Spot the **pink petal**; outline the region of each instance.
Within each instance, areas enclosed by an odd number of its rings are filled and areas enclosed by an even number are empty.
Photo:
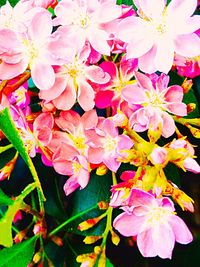
[[[181,102],[183,98],[183,88],[181,86],[177,85],[173,85],[169,87],[168,87],[164,96],[165,100],[165,101],[170,102]]]
[[[31,21],[30,25],[28,29],[30,35],[32,40],[35,40],[40,41],[45,39],[50,36],[50,35],[52,31],[52,23],[51,14],[46,10],[44,9],[40,12],[36,13],[36,14]]]
[[[90,43],[93,48],[98,52],[104,55],[110,55],[110,46],[109,46],[107,41],[109,38],[108,34],[104,31],[99,29],[94,29],[96,30],[91,31],[89,36],[88,37]]]
[[[66,182],[64,186],[64,191],[66,195],[67,196],[73,192],[78,188],[80,187],[80,186],[77,181],[76,176],[71,176]]]
[[[60,77],[56,77],[54,85],[50,88],[51,89],[45,90],[48,88],[40,89],[39,96],[42,100],[43,99],[47,101],[50,101],[56,98],[60,95],[61,95],[64,90],[65,90],[67,82],[66,78]]]
[[[111,76],[111,79],[117,78],[118,76],[118,70],[115,64],[114,63],[109,61],[110,62],[105,61],[101,63],[100,66],[101,68]]]
[[[44,88],[47,90],[51,88],[54,85],[55,81],[55,74],[53,69],[51,65],[43,63],[40,61],[36,61],[32,64],[31,69],[31,74],[34,84],[35,82],[36,87],[40,88],[44,90]]]
[[[45,113],[40,114],[35,120],[33,124],[33,130],[36,131],[40,130],[42,127],[46,126],[51,129],[53,128],[54,123],[54,119],[52,114],[50,113],[45,112]]]
[[[120,179],[124,181],[128,181],[130,179],[134,178],[135,174],[135,171],[125,171],[121,174]]]
[[[169,112],[178,116],[186,116],[187,114],[187,105],[184,103],[170,103],[166,105],[166,107]]]
[[[171,226],[175,236],[175,238],[177,242],[182,244],[186,244],[190,243],[193,239],[193,237],[187,226],[181,218],[180,218],[176,215],[172,215],[171,217],[170,215],[169,222],[170,226]]]
[[[84,169],[81,169],[77,177],[77,181],[79,184],[81,188],[82,189],[86,187],[89,181],[90,177],[90,176],[89,172]]]
[[[167,74],[170,70],[173,64],[174,58],[174,44],[171,40],[167,40],[166,37],[162,37],[164,38],[160,38],[157,47],[155,59],[155,63],[156,69]]]
[[[63,175],[69,175],[73,174],[73,170],[72,163],[71,161],[68,161],[64,159],[61,159],[53,161],[53,166],[56,172]]]
[[[153,236],[153,240],[154,248],[157,253],[158,256],[164,259],[169,258],[170,260],[172,256],[172,252],[175,244],[175,236],[172,230],[169,226],[164,223],[160,223],[154,227],[152,232]],[[162,219],[165,220],[165,218]]]
[[[140,230],[143,223],[145,219],[144,216],[135,216],[134,214],[128,215],[127,213],[123,212],[123,213],[117,216],[113,222],[113,226],[118,232],[124,236],[128,237],[131,236],[135,236],[140,233]]]
[[[199,55],[200,53],[200,39],[195,33],[191,33],[191,34],[184,35],[180,35],[176,38],[175,43],[175,52],[180,55],[186,57],[194,57]]]
[[[103,159],[103,155],[104,151],[103,148],[95,148],[89,147],[88,154],[88,159],[90,163],[97,164],[102,163]]]
[[[95,104],[99,109],[100,107],[100,109],[109,107],[111,104],[111,102],[114,96],[114,92],[112,91],[107,90],[105,91],[98,91],[100,92],[96,93],[95,98]]]
[[[162,130],[162,135],[166,138],[167,138],[173,135],[175,131],[175,124],[173,119],[170,115],[165,112],[162,112],[161,116],[163,121]]]
[[[167,10],[167,12],[173,16],[179,17],[181,18],[185,18],[185,19],[191,16],[194,12],[197,6],[197,0],[171,0],[169,4]]]
[[[26,69],[28,65],[28,62],[25,60],[23,60],[18,63],[14,64],[8,64],[4,62],[1,62],[0,67],[0,79],[3,80],[8,80],[13,78],[23,73]]]
[[[156,49],[155,44],[148,52],[139,58],[138,62],[138,66],[140,70],[144,72],[149,74],[153,73],[157,70],[154,62],[155,57],[156,53]]]
[[[139,3],[139,7],[145,15],[149,18],[153,18],[160,17],[162,14],[166,4],[166,1],[164,0],[150,0],[152,1],[146,0],[140,0]]]
[[[121,16],[122,14],[122,10],[121,6],[116,5],[112,2],[109,1],[105,2],[101,5],[101,9],[100,7],[96,13],[95,11],[95,17],[98,19],[99,23],[106,23],[111,21]]]
[[[100,67],[93,65],[87,67],[85,72],[86,78],[95,83],[102,84],[103,84],[107,83],[110,79],[110,78],[109,74],[103,71]]]
[[[185,169],[194,173],[200,173],[200,166],[193,158],[189,157],[188,157],[184,160],[183,165]]]
[[[81,122],[83,125],[85,130],[91,129],[95,128],[98,122],[98,117],[96,111],[97,110],[92,109],[94,110],[92,110],[85,112],[81,118]]]
[[[113,155],[109,154],[108,155],[104,155],[103,160],[103,162],[108,168],[109,169],[114,172],[118,172],[117,171],[121,164],[121,162],[117,161],[117,159],[111,156]]]
[[[83,109],[85,111],[91,110],[94,106],[94,92],[91,86],[85,81],[81,80],[78,85],[79,87],[78,91],[79,89],[78,101],[80,105]]]
[[[71,79],[69,79],[65,89],[60,96],[53,100],[54,105],[59,109],[63,110],[67,110],[71,109],[76,102],[76,92],[74,87],[73,80]]]
[[[112,120],[111,122],[111,120],[107,118],[107,119],[104,120],[102,125],[102,129],[105,133],[114,138],[117,136],[118,136],[118,131],[113,122]]]
[[[147,101],[148,101],[148,99],[146,95],[144,90],[136,84],[135,85],[129,86],[124,87],[122,90],[121,94],[123,98],[124,99],[130,104],[141,104]]]
[[[150,78],[147,76],[139,72],[135,72],[135,76],[137,80],[141,87],[145,89],[146,90],[150,91],[153,90],[152,82]]]
[[[72,110],[68,110],[70,111],[61,111],[60,116],[57,118],[55,118],[55,121],[58,126],[59,127],[63,130],[68,132],[70,133],[74,133],[75,129],[76,128],[77,128],[80,123],[81,117],[80,119],[80,115],[76,112]]]
[[[153,39],[151,37],[147,38],[146,38],[144,34],[142,37],[138,37],[138,39],[136,39],[137,37],[136,35],[134,40],[133,38],[129,44],[128,43],[127,50],[127,59],[134,58],[138,58],[142,56],[148,52],[149,51],[150,51],[153,46]]]
[[[157,252],[154,247],[153,242],[153,234],[152,229],[150,229],[146,231],[139,234],[138,233],[137,240],[137,245],[140,252],[144,257],[153,257],[157,256]]]
[[[151,195],[151,194],[139,189],[132,189],[131,191],[131,195],[129,199],[129,205],[134,207],[141,206],[146,206],[150,208],[156,207],[157,205],[156,201],[153,195]]]

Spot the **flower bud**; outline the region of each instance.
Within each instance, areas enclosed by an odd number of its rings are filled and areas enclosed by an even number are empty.
[[[101,236],[86,236],[84,240],[82,241],[86,244],[92,244],[96,242],[97,241],[103,237]]]

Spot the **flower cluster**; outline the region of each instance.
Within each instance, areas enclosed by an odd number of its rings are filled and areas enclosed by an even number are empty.
[[[166,175],[165,169],[170,163],[186,172],[200,173],[200,167],[195,158],[195,151],[188,138],[179,131],[176,122],[188,128],[195,137],[199,134],[200,120],[187,117],[191,110],[191,104],[184,101],[185,96],[192,86],[192,81],[187,79],[197,77],[200,72],[200,15],[193,15],[197,7],[197,0],[171,0],[168,5],[165,0],[135,0],[136,11],[131,6],[117,5],[115,0],[63,0],[59,1],[35,0],[20,0],[14,8],[7,2],[0,10],[0,111],[8,107],[15,125],[31,159],[39,152],[44,165],[52,167],[59,174],[67,177],[63,190],[67,196],[76,190],[86,188],[92,172],[103,175],[111,171],[114,178],[119,178],[119,168],[124,164],[129,167],[120,176],[122,182],[115,180],[111,189],[112,194],[106,212],[106,216],[114,209],[120,208],[123,212],[113,220],[113,227],[123,236],[136,238],[138,248],[144,257],[152,257],[171,258],[175,242],[186,244],[192,241],[193,237],[183,220],[176,214],[174,202],[180,205],[183,210],[194,211],[193,200],[170,181],[174,178]],[[93,266],[99,256],[101,260],[105,254],[105,237],[98,253],[93,252],[92,257],[79,256],[78,261],[82,262],[81,266]],[[14,167],[18,154],[8,164],[0,170],[0,181],[8,178]],[[172,80],[171,73],[186,77],[182,84]],[[33,112],[33,105],[37,105],[37,112]],[[110,228],[112,237],[117,234]],[[6,138],[1,132],[0,139]]]

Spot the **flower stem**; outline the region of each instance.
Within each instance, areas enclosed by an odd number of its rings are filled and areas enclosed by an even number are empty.
[[[49,233],[48,237],[50,237],[58,232],[64,227],[68,224],[80,217],[97,208],[98,206],[96,203],[95,205],[75,215],[68,219],[64,222]]]
[[[6,146],[1,146],[0,149],[0,154],[10,149],[11,148],[13,148],[13,146],[14,145],[10,144]]]

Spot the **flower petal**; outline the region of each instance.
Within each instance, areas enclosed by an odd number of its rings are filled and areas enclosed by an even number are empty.
[[[193,239],[193,237],[187,226],[181,218],[180,218],[176,215],[172,215],[169,219],[170,226],[172,227],[175,237],[175,238],[177,242],[182,244],[186,244],[190,243]]]
[[[194,33],[191,34],[183,35],[178,36],[175,41],[175,52],[180,55],[186,57],[194,57],[199,55],[200,53],[200,38]]]

